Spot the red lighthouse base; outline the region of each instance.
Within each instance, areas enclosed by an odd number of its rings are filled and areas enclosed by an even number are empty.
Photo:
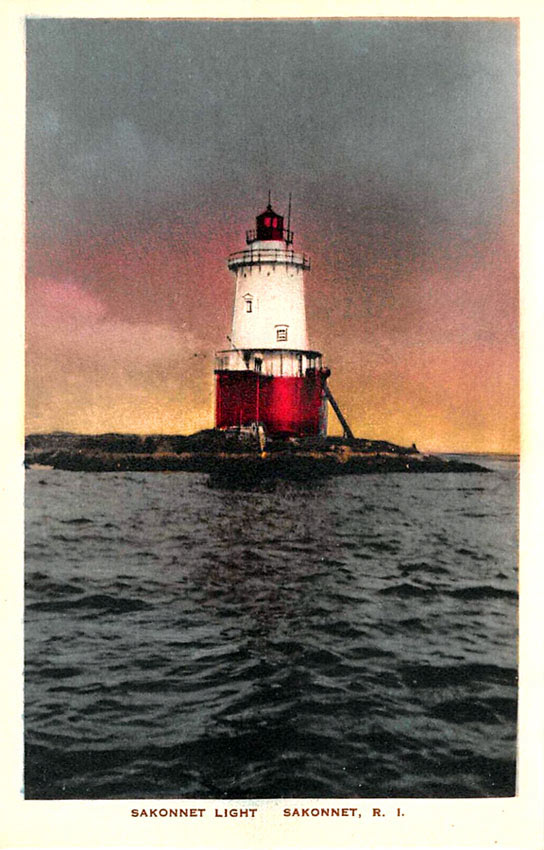
[[[325,428],[324,412],[326,405],[324,389],[327,378],[330,373],[328,369],[309,369],[304,376],[290,377],[270,376],[249,370],[245,371],[216,370],[216,409],[215,426],[220,429],[250,425],[254,422],[261,422],[269,436],[315,436],[323,433]]]

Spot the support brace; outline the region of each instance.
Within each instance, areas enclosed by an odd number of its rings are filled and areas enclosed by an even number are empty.
[[[352,431],[333,396],[331,391],[327,384],[325,385],[324,392],[334,411],[344,431],[344,437],[353,441],[354,436]]]

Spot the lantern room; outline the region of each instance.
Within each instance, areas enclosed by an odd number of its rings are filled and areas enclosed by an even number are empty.
[[[284,241],[288,244],[292,244],[292,232],[288,229],[284,228],[284,218],[274,211],[269,202],[265,211],[260,214],[256,217],[256,229],[247,231],[246,234],[246,242],[250,244],[256,241]]]

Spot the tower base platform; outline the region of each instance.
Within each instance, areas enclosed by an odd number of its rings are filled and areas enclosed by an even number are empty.
[[[215,426],[219,429],[248,426],[255,422],[262,423],[267,435],[272,437],[313,436],[325,435],[327,426],[327,400],[325,394],[326,381],[330,373],[328,369],[308,369],[303,376],[280,376],[266,375],[250,370],[216,370],[216,407]]]

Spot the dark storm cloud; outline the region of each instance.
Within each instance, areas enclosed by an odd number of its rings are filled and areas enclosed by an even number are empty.
[[[459,232],[492,225],[516,190],[516,28],[512,22],[412,22],[408,21],[292,22],[182,22],[31,20],[28,24],[28,125],[31,222],[37,229],[68,231],[84,222],[95,228],[116,227],[125,215],[148,216],[180,205],[187,216],[204,207],[217,212],[271,186],[283,196],[294,185],[301,204],[356,234],[388,222],[430,231],[442,222]]]

